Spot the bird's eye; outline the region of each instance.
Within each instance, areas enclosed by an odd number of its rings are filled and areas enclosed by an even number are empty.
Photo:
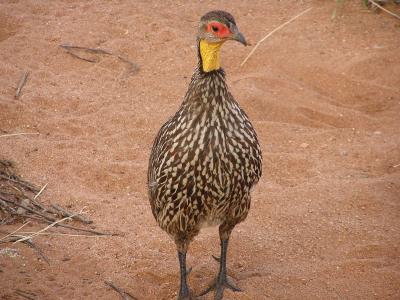
[[[214,32],[218,32],[219,28],[215,26],[212,26],[212,29]]]

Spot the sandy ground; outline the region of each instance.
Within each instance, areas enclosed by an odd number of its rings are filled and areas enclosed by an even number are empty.
[[[238,65],[251,50],[236,43],[225,44],[222,55],[223,63],[232,92],[251,118],[259,136],[264,156],[263,177],[253,193],[252,209],[246,221],[234,230],[229,251],[229,272],[244,292],[236,294],[226,290],[225,299],[400,299],[400,54],[400,21],[386,14],[364,10],[359,1],[346,1],[335,20],[330,19],[336,1],[201,1],[189,4],[184,1],[134,1],[68,1],[5,0],[0,2],[0,133],[37,132],[41,135],[0,137],[0,158],[17,161],[19,173],[32,182],[48,186],[41,199],[44,203],[55,202],[77,211],[85,206],[97,229],[124,232],[124,237],[73,237],[43,236],[35,239],[52,262],[48,266],[30,249],[21,244],[0,246],[17,249],[18,257],[0,255],[0,299],[21,299],[15,293],[16,288],[35,293],[39,299],[118,299],[118,295],[104,284],[104,280],[111,280],[139,299],[175,299],[178,286],[178,266],[174,244],[153,220],[146,194],[146,171],[151,143],[159,127],[179,107],[196,61],[194,47],[197,22],[201,15],[211,9],[225,9],[234,15],[242,32],[254,43],[274,28],[310,6],[313,10],[267,40],[241,69]],[[220,253],[217,229],[207,229],[193,242],[188,255],[188,264],[193,267],[189,283],[197,294],[215,277],[217,266],[210,255]],[[139,65],[139,73],[128,72],[125,64],[114,57],[100,56],[96,64],[69,56],[59,45],[64,43],[90,47],[98,47],[122,54]],[[15,89],[22,73],[28,69],[30,76],[20,98],[14,99]],[[12,231],[21,224],[2,225],[2,230]],[[400,7],[391,4],[388,8],[400,14]],[[37,230],[44,225],[32,224],[30,230]]]

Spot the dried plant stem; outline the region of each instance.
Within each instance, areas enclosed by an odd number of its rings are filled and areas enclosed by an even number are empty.
[[[28,207],[14,202],[9,200],[2,197],[0,197],[0,200],[2,200],[6,202],[22,208],[31,213],[39,216],[45,219],[40,219],[31,215],[27,215],[27,214],[23,215],[19,214],[21,216],[38,220],[40,220],[51,224],[57,221],[56,220],[42,213],[32,209]],[[114,233],[109,233],[101,232],[90,229],[88,229],[80,228],[64,224],[56,223],[55,225],[57,226],[75,230],[78,231],[86,232],[91,233],[96,235],[117,236],[121,235],[120,234]],[[67,217],[70,218],[72,217]]]
[[[6,134],[0,135],[0,138],[3,137],[20,136],[23,135],[39,135],[39,133],[14,133],[12,134]]]
[[[279,30],[304,14],[310,11],[313,8],[308,8],[308,9],[302,12],[294,17],[288,21],[279,26],[269,33],[263,38],[259,41],[257,43],[250,53],[247,56],[240,65],[241,66],[243,66],[255,51],[262,42],[264,41],[273,34]]]
[[[44,190],[47,186],[48,184],[47,182],[41,189],[34,197],[33,200],[36,200]]]
[[[8,160],[0,160],[0,211],[1,217],[0,224],[8,223],[10,219],[15,220],[34,220],[46,224],[34,232],[22,232],[23,229],[30,221],[23,224],[11,233],[0,230],[2,237],[0,237],[0,244],[21,242],[34,250],[41,259],[49,264],[49,260],[37,243],[32,240],[36,237],[43,236],[60,235],[76,237],[116,236],[122,234],[100,232],[95,230],[71,226],[63,223],[64,220],[71,219],[75,219],[79,222],[89,224],[93,222],[85,216],[79,216],[83,212],[76,213],[70,212],[66,209],[54,204],[50,206],[40,203],[39,199],[47,187],[47,183],[40,188],[24,180],[14,172],[15,166],[13,162]],[[63,230],[59,232],[55,229],[57,227],[77,231],[79,234],[69,234]],[[31,295],[20,292],[20,296],[29,299],[33,299]],[[19,134],[9,134],[4,136],[21,135]]]
[[[87,224],[91,224],[94,222],[88,219],[83,215],[79,215],[73,216],[73,213],[70,212],[58,205],[54,204],[53,204],[50,206],[54,209],[64,217],[68,217],[68,216],[72,217],[72,218],[80,221],[83,223]]]
[[[22,243],[25,243],[30,247],[34,249],[43,259],[46,263],[50,265],[49,259],[47,257],[43,252],[40,247],[35,244],[30,240],[27,240]]]
[[[369,2],[382,10],[391,15],[395,17],[396,18],[400,19],[400,16],[386,9],[385,8],[374,1],[372,0],[368,0]]]
[[[104,281],[105,284],[109,286],[116,291],[120,295],[123,300],[136,300],[138,299],[127,292],[116,286],[113,282],[109,281]]]
[[[16,99],[18,99],[27,80],[29,73],[29,71],[25,71],[21,77],[21,78],[18,85],[15,96]]]
[[[20,239],[14,242],[14,244],[18,242],[22,242],[28,240],[29,240],[35,236],[45,231],[59,223],[60,223],[68,219],[70,219],[74,216],[70,216],[62,219],[58,220],[54,222],[42,229],[35,233]],[[81,212],[75,214],[75,215],[82,214],[83,210],[81,210]]]
[[[61,227],[65,228],[70,229],[77,231],[85,232],[93,234],[97,236],[121,236],[121,234],[117,233],[109,233],[97,231],[90,229],[86,229],[72,226],[64,224],[57,224],[55,225]],[[46,220],[30,215],[24,215],[24,217],[33,219],[46,222],[48,223],[52,223],[50,221]]]
[[[5,240],[6,238],[15,234],[16,233],[28,224],[31,222],[29,221],[28,221],[25,223],[17,229],[14,231],[8,234],[2,238],[0,240],[1,241]]]
[[[30,183],[23,180],[19,178],[14,177],[14,178],[9,177],[11,176],[7,176],[0,174],[0,178],[5,179],[12,182],[20,184],[20,185],[29,190],[33,192],[37,192],[38,190],[38,189],[30,184]],[[21,191],[15,188],[17,190],[21,192]]]
[[[29,212],[40,216],[47,220],[52,222],[57,221],[53,218],[49,217],[46,215],[42,213],[32,209],[28,207],[14,202],[9,200],[2,197],[0,197],[0,200],[2,200],[6,202],[22,208]]]
[[[129,73],[133,74],[140,70],[139,69],[138,65],[131,61],[127,58],[121,55],[99,48],[92,48],[63,44],[59,46],[67,51],[67,53],[76,58],[93,63],[95,63],[99,61],[97,60],[83,57],[73,52],[73,50],[81,50],[97,54],[100,54],[114,56],[116,57],[123,62],[129,65]]]
[[[40,232],[42,233],[38,233],[38,235],[59,236],[78,237],[87,237],[92,238],[105,237],[105,235],[96,235],[78,234],[72,234],[53,232]],[[36,232],[19,232],[21,235],[26,234],[32,234]]]
[[[26,299],[32,300],[36,300],[37,298],[35,294],[34,293],[26,292],[18,289],[14,292],[18,295]]]

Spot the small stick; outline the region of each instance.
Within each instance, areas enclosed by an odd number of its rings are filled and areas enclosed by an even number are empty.
[[[44,190],[47,186],[48,184],[47,182],[41,189],[34,197],[33,200],[36,200]]]
[[[29,73],[29,71],[25,71],[22,76],[20,80],[16,91],[15,98],[18,99],[27,80]]]
[[[65,217],[69,216],[82,222],[86,224],[91,224],[94,222],[92,221],[87,219],[85,216],[81,215],[77,215],[73,216],[73,213],[70,212],[64,209],[58,205],[54,204],[51,204],[52,207],[59,212]]]
[[[0,197],[0,199],[6,202],[11,204],[22,208],[32,213],[40,216],[46,219],[46,221],[50,221],[53,222],[57,221],[55,219],[45,215],[28,207],[14,202],[9,200],[2,197]]]
[[[117,57],[117,58],[126,63],[130,66],[130,73],[134,73],[138,71],[139,71],[139,69],[138,65],[126,58],[120,55],[116,55]]]
[[[24,298],[31,300],[37,300],[36,295],[33,293],[26,292],[18,289],[18,290],[15,291],[15,293]]]
[[[33,204],[35,206],[41,209],[43,210],[41,211],[45,211],[46,209],[43,205],[36,200],[34,199],[29,199]]]
[[[39,246],[35,245],[32,241],[28,240],[24,241],[24,243],[25,243],[35,250],[43,259],[49,266],[50,264],[49,259],[47,257],[43,252]]]
[[[2,197],[0,197],[0,200],[2,200],[8,203],[12,204],[16,206],[21,207],[30,212],[36,215],[38,215],[44,218],[44,220],[40,219],[40,218],[24,214],[19,214],[17,215],[21,216],[38,220],[44,221],[50,224],[54,223],[56,219],[47,216],[26,206],[24,206],[9,200]],[[64,224],[61,224],[57,223],[56,226],[65,227],[63,228],[72,229],[78,231],[86,232],[91,233],[96,235],[115,236],[119,236],[122,234],[114,233],[109,233],[101,232],[89,229],[80,228]]]
[[[91,233],[97,236],[121,236],[121,234],[119,233],[111,233],[101,232],[89,229],[80,228],[64,224],[56,224],[56,226],[57,226],[78,231],[86,232]],[[33,219],[46,222],[48,223],[52,223],[48,220],[44,220],[38,217],[29,215],[21,215],[24,217]]]
[[[89,48],[85,47],[77,46],[63,44],[59,46],[67,50],[74,49],[85,50],[90,52],[104,54],[109,55],[113,55],[112,53],[102,49],[98,48]]]
[[[109,286],[117,292],[118,292],[122,299],[127,300],[137,300],[137,298],[128,293],[121,289],[116,286],[115,285],[113,282],[109,281],[104,281],[105,284]]]
[[[140,69],[139,68],[136,64],[125,57],[121,55],[115,54],[109,51],[99,48],[91,48],[79,46],[76,46],[63,44],[59,46],[65,49],[66,49],[67,53],[68,53],[75,57],[86,61],[93,62],[93,63],[98,61],[95,60],[87,59],[75,54],[71,51],[73,49],[84,50],[92,53],[108,55],[117,57],[120,60],[130,65],[130,72],[132,73],[136,72]]]
[[[66,52],[72,56],[74,57],[88,62],[95,63],[97,62],[97,60],[85,58],[78,55],[68,50]]]
[[[0,174],[0,178],[5,179],[12,182],[17,183],[28,189],[33,192],[37,192],[38,190],[38,189],[30,184],[30,183],[23,180],[19,178],[16,179],[9,176],[6,176],[2,174]]]
[[[288,21],[279,26],[269,33],[257,43],[250,53],[247,56],[244,60],[240,65],[241,66],[243,66],[255,51],[261,43],[274,33],[290,23],[301,16],[306,13],[312,9],[312,7],[308,8],[308,9],[297,15]]]
[[[121,236],[121,234],[117,233],[111,233],[101,232],[89,229],[80,228],[68,225],[62,224],[57,224],[57,226],[63,227],[68,229],[72,229],[78,231],[86,232],[101,236]]]
[[[21,135],[39,135],[39,133],[14,133],[12,134],[8,134],[0,135],[0,138],[3,137],[20,136]]]
[[[80,56],[76,54],[71,51],[73,49],[84,50],[89,52],[103,54],[107,55],[111,55],[113,54],[105,50],[97,48],[91,48],[76,46],[68,45],[62,44],[64,45],[60,45],[60,47],[64,48],[68,54],[69,53],[72,56],[79,59],[90,62],[94,63],[98,62],[98,60],[85,58]]]
[[[50,265],[48,258],[44,255],[43,251],[31,241],[29,240],[25,240],[27,241],[23,241],[23,243],[27,244],[27,245],[35,250],[43,259],[45,261]],[[15,242],[21,238],[25,237],[22,235],[11,235],[13,236],[9,236],[9,240],[2,242],[4,241],[0,241],[0,243]]]
[[[44,232],[37,234],[40,235],[57,236],[80,237],[87,237],[91,238],[106,237],[104,236],[89,235],[83,234],[69,234],[65,233],[49,232]],[[31,234],[35,232],[20,232],[21,236],[23,234]]]
[[[374,1],[372,0],[367,0],[371,3],[387,13],[399,19],[400,19],[400,16],[386,9]]]
[[[28,240],[29,240],[40,233],[45,231],[59,223],[60,223],[68,219],[72,219],[73,216],[70,216],[56,221],[52,223],[44,228],[33,234],[20,239],[20,240],[15,241],[14,244],[18,242],[22,242]],[[82,209],[81,212],[77,213],[76,215],[80,214],[84,211]]]
[[[10,236],[11,236],[16,233],[21,229],[26,226],[26,225],[30,223],[30,221],[28,221],[25,223],[17,229],[14,231],[8,234],[2,238],[0,240],[1,241],[5,239]]]

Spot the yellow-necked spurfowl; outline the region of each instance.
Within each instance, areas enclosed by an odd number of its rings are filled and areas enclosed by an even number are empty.
[[[223,70],[220,66],[220,47],[229,39],[247,45],[245,38],[239,31],[232,15],[223,11],[210,11],[201,18],[197,35],[198,63],[182,103],[175,115],[163,125],[155,139],[150,158],[148,173],[148,188],[150,202],[153,214],[160,227],[167,232],[176,243],[180,267],[180,287],[178,299],[194,299],[187,283],[186,254],[190,243],[203,226],[218,225],[221,244],[220,268],[218,275],[213,283],[201,296],[215,289],[215,299],[222,299],[224,289],[229,288],[235,291],[240,291],[227,279],[226,268],[226,261],[228,241],[234,226],[246,218],[250,205],[250,190],[258,181],[261,175],[262,156],[256,133],[248,117],[235,100],[228,88]]]

